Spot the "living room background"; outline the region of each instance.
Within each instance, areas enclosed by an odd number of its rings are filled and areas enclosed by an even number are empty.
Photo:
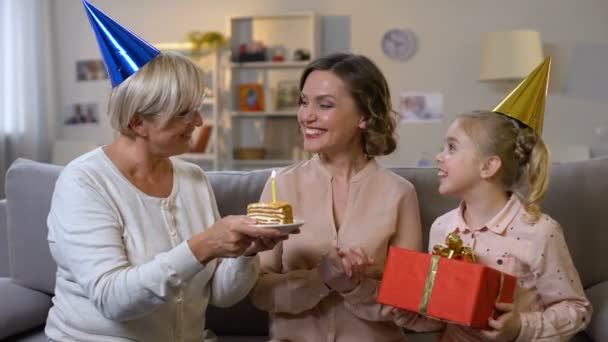
[[[546,55],[554,56],[547,107],[544,136],[550,146],[595,145],[605,138],[608,124],[608,80],[604,65],[579,58],[589,49],[596,48],[604,57],[608,55],[608,2],[601,0],[537,0],[490,1],[482,0],[436,1],[414,0],[402,1],[380,0],[375,2],[338,0],[330,1],[265,0],[249,1],[226,0],[220,2],[209,0],[132,0],[124,1],[96,0],[91,2],[150,42],[168,42],[183,41],[187,32],[194,30],[226,32],[228,16],[264,13],[280,13],[311,10],[324,17],[336,16],[349,18],[350,32],[335,34],[334,40],[349,39],[350,51],[366,55],[376,62],[388,78],[395,107],[401,91],[440,92],[444,97],[444,116],[441,123],[404,125],[399,126],[400,141],[398,151],[383,160],[388,165],[414,165],[420,158],[432,158],[439,149],[445,130],[455,114],[472,109],[491,108],[516,84],[511,82],[495,83],[478,81],[481,37],[484,32],[505,30],[528,29],[540,31]],[[113,138],[105,113],[109,82],[75,83],[75,65],[78,60],[99,59],[99,51],[80,1],[68,0],[50,0],[52,4],[53,39],[55,48],[57,107],[50,114],[50,121],[55,123],[55,139],[80,140],[93,140],[98,144],[105,144]],[[416,33],[418,44],[416,55],[404,62],[396,62],[383,55],[380,44],[383,34],[391,28],[407,28]],[[99,104],[100,125],[64,126],[63,117],[66,107],[75,102],[95,102]],[[323,34],[331,36],[333,31],[326,29]]]

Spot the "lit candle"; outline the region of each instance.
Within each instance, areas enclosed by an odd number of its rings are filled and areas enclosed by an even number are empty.
[[[272,171],[271,178],[272,196],[273,203],[276,202],[277,202],[276,191],[276,173],[274,169]]]

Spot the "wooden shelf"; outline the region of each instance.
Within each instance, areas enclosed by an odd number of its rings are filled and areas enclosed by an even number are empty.
[[[236,111],[231,113],[233,118],[265,118],[269,117],[286,118],[297,118],[297,111],[286,111],[264,112],[244,112]]]
[[[216,158],[213,154],[209,153],[187,153],[179,155],[178,156],[179,158],[187,160],[197,161],[206,160],[212,161]]]
[[[259,166],[263,167],[278,166],[285,166],[289,165],[294,164],[302,160],[294,160],[288,159],[284,160],[280,159],[271,160],[273,159],[255,160],[244,160],[234,159],[233,162],[234,166]]]
[[[308,12],[297,12],[274,14],[248,15],[238,16],[234,16],[230,18],[233,21],[240,21],[261,20],[273,20],[296,19],[308,19],[313,16],[314,16],[314,12]]]
[[[282,81],[297,82],[300,73],[319,55],[321,38],[319,17],[313,12],[297,12],[295,13],[269,13],[265,15],[258,14],[230,17],[228,37],[230,37],[229,46],[232,56],[231,62],[227,67],[229,76],[225,78],[229,84],[228,89],[238,92],[228,98],[230,110],[224,112],[230,120],[227,145],[224,151],[234,151],[243,146],[255,146],[273,152],[249,157],[267,158],[259,160],[237,159],[233,157],[248,157],[238,153],[226,154],[227,160],[223,167],[238,170],[249,170],[285,167],[301,161],[290,158],[302,156],[293,152],[299,144],[300,137],[297,118],[299,109],[297,106],[286,108],[282,106],[261,106],[267,110],[254,112],[242,111],[239,85],[250,83],[261,84],[266,95],[271,94],[264,102],[278,100],[280,91],[291,90],[291,87],[283,90]],[[262,41],[267,46],[281,46],[286,60],[282,61],[239,61],[238,55],[244,44],[249,48],[254,41]],[[295,52],[300,49],[310,53],[310,60],[294,60]]]
[[[189,42],[165,42],[163,43],[155,43],[154,45],[158,50],[165,51],[191,51],[193,48],[193,44]]]
[[[235,62],[231,63],[231,68],[236,69],[279,69],[300,68],[304,68],[311,61],[295,61],[273,62],[269,62],[266,61],[262,62]]]
[[[164,43],[156,43],[152,45],[161,51],[169,51],[178,52],[191,57],[205,57],[213,54],[215,50],[209,47],[205,47],[194,50],[194,45],[189,42],[168,42]]]

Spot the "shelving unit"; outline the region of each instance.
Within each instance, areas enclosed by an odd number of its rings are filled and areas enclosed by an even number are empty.
[[[236,111],[232,113],[232,117],[236,119],[237,118],[263,118],[280,117],[297,118],[297,111],[284,111],[262,112],[242,112]]]
[[[221,111],[219,98],[221,97],[220,88],[219,52],[215,51],[209,51],[205,52],[193,51],[191,43],[160,43],[153,45],[162,51],[173,51],[181,53],[195,61],[205,72],[208,75],[206,80],[208,89],[206,89],[206,97],[203,102],[204,118],[203,126],[210,125],[212,130],[204,152],[192,152],[181,155],[179,157],[194,163],[206,170],[216,170],[220,169],[220,142],[219,140],[221,127],[220,116]],[[202,127],[196,129],[193,135],[193,145],[201,132]]]
[[[236,167],[258,167],[263,168],[278,167],[282,167],[293,163],[294,161],[293,159],[289,159],[283,160],[278,159],[270,160],[264,159],[262,160],[234,160],[233,163]]]
[[[227,115],[229,130],[226,134],[227,139],[226,168],[240,170],[287,166],[300,160],[299,156],[303,154],[301,150],[301,137],[298,127],[296,106],[284,108],[277,108],[276,103],[279,84],[287,82],[297,84],[302,71],[307,64],[318,56],[320,37],[319,17],[312,12],[264,15],[240,16],[229,18],[229,31],[232,60],[227,71],[229,83],[226,90],[230,93]],[[248,111],[241,107],[240,88],[241,84],[261,84],[264,94],[264,108],[260,111]],[[254,62],[237,62],[242,44],[249,46],[256,41],[262,42],[266,48],[266,60]],[[234,159],[236,149],[264,150],[265,154],[264,159]],[[310,55],[310,59],[302,61],[293,59],[295,49],[305,49]],[[271,61],[273,51],[283,51],[284,61]]]
[[[284,69],[295,68],[299,69],[303,68],[307,65],[309,61],[292,61],[290,62],[286,61],[281,62],[251,62],[231,63],[231,68],[236,69],[261,69],[265,68],[270,69]]]

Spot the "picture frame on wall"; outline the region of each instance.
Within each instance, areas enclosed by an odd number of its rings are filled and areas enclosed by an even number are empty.
[[[399,99],[399,115],[400,123],[404,124],[415,123],[436,123],[441,122],[443,115],[443,94],[436,92],[401,92]]]
[[[239,88],[240,110],[244,112],[258,112],[264,110],[264,90],[262,84],[251,83],[249,84],[241,84]]]
[[[103,80],[108,79],[108,75],[105,68],[104,62],[100,59],[98,60],[80,60],[76,62],[76,79],[78,82],[89,81]]]
[[[297,110],[298,106],[298,102],[300,94],[299,87],[299,81],[295,80],[283,80],[278,82],[277,86],[276,103],[276,108],[278,111]]]
[[[84,102],[82,103],[75,103],[67,105],[64,122],[64,124],[70,126],[74,125],[87,124],[99,124],[99,107],[97,103],[90,102]]]

